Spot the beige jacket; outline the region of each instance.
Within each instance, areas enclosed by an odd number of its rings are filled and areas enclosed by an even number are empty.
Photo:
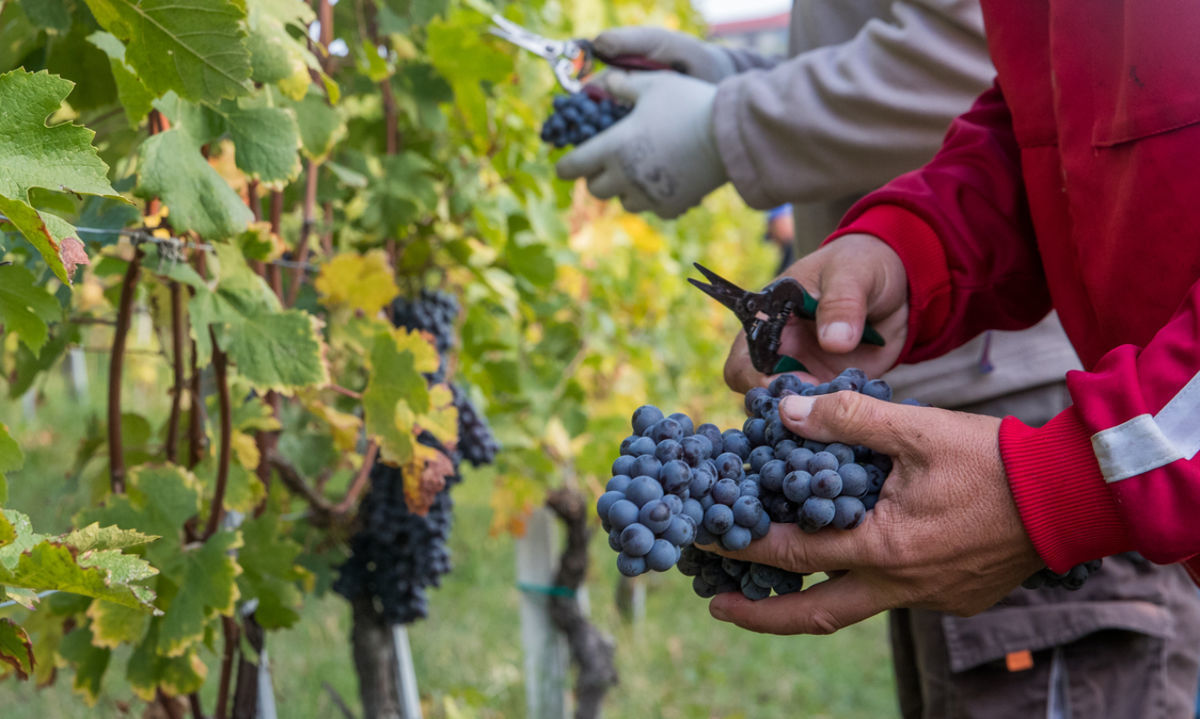
[[[995,73],[988,57],[978,0],[796,0],[793,6],[789,45],[792,58],[777,62],[743,52],[729,51],[740,72],[719,84],[714,111],[714,129],[719,151],[734,186],[750,206],[765,209],[791,202],[795,210],[798,250],[803,254],[815,249],[857,197],[928,161],[938,149],[951,119],[966,110],[978,94],[991,85]],[[916,366],[901,366],[887,376],[900,396],[912,396],[943,407],[973,406],[1000,396],[1062,381],[1065,372],[1080,365],[1053,315],[1037,327],[1020,333],[993,332],[988,353],[993,371],[982,371],[983,337],[942,358]]]

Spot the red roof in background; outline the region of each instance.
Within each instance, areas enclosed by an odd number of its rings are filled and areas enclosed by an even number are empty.
[[[709,28],[709,36],[717,36],[734,35],[788,27],[790,20],[790,12],[783,12],[776,14],[757,18],[712,24]]]

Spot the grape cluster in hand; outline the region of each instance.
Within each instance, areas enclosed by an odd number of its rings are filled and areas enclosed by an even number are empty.
[[[582,91],[574,94],[556,96],[553,100],[553,112],[543,124],[540,135],[542,140],[558,148],[581,144],[606,129],[629,113],[632,108],[617,103],[607,98],[600,100],[594,99]]]
[[[693,580],[694,591],[704,598],[726,591],[738,591],[755,600],[801,590],[804,576],[772,567],[724,558],[691,545],[716,545],[733,552],[766,535],[772,523],[793,523],[810,534],[828,527],[844,530],[856,528],[878,501],[882,487],[893,466],[891,458],[866,446],[819,442],[793,434],[784,426],[778,404],[789,394],[812,396],[852,390],[882,401],[892,401],[892,390],[885,381],[869,379],[863,371],[851,367],[826,384],[808,384],[792,374],[779,375],[767,388],[754,388],[744,396],[748,418],[741,429],[720,430],[713,424],[694,425],[682,412],[666,416],[655,406],[642,406],[632,416],[633,433],[623,441],[605,492],[597,501],[597,510],[622,573],[632,577],[650,570],[663,571],[674,565]],[[1029,581],[1054,586],[1078,587],[1089,572],[1078,567],[1067,575],[1038,574]]]

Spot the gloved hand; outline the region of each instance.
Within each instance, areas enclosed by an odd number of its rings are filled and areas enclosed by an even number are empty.
[[[727,181],[727,174],[718,152],[712,128],[713,103],[717,88],[709,83],[672,72],[636,72],[608,71],[598,76],[596,84],[611,92],[619,101],[635,105],[632,112],[605,131],[585,142],[560,160],[556,168],[559,177],[565,179],[586,177],[589,191],[600,199],[619,197],[625,209],[631,212],[651,211],[664,218],[674,218],[699,203],[704,196]]]
[[[719,47],[686,34],[655,27],[632,26],[607,30],[599,34],[593,41],[594,48],[601,54],[606,56],[637,55],[669,65],[678,72],[715,84],[737,72],[733,62],[726,52]]]

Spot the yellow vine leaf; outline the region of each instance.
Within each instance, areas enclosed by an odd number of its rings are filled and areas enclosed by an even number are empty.
[[[366,254],[344,253],[338,255],[328,262],[323,264],[315,285],[325,304],[330,307],[345,307],[372,315],[390,303],[399,293],[387,255],[383,250],[372,250]]]

